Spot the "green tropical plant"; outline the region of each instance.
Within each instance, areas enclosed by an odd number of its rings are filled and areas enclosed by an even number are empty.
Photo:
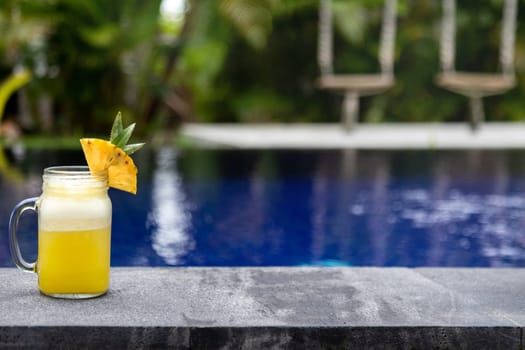
[[[0,74],[8,74],[14,65],[24,65],[34,72],[34,79],[24,92],[33,104],[30,109],[36,115],[35,101],[43,95],[49,95],[53,112],[53,132],[70,133],[95,133],[111,126],[111,117],[119,109],[138,122],[138,132],[167,126],[186,120],[218,122],[299,121],[339,121],[341,96],[318,89],[316,84],[319,74],[317,63],[318,0],[187,0],[183,19],[167,23],[159,13],[161,0],[144,1],[124,0],[5,0],[0,3]],[[439,69],[439,31],[441,4],[432,0],[398,0],[398,30],[396,39],[395,68],[396,85],[384,94],[362,100],[362,118],[369,122],[394,121],[463,121],[468,108],[462,98],[435,86],[434,78]],[[377,46],[382,0],[332,0],[335,26],[335,70],[342,72],[369,72],[377,70]],[[458,67],[468,69],[472,67],[491,70],[497,49],[502,0],[483,2],[463,0],[458,3],[458,25],[472,29],[458,33]],[[524,120],[522,102],[525,97],[525,86],[520,81],[516,88],[506,95],[486,99],[487,117],[492,120]],[[525,69],[525,31],[519,24],[516,40],[516,69],[518,77]],[[519,13],[525,13],[525,2],[519,2]],[[44,126],[36,124],[35,131],[41,131]]]
[[[9,97],[17,90],[30,81],[32,76],[28,69],[20,69],[12,74],[12,75],[2,82],[0,84],[0,124],[1,124],[4,112],[5,106],[7,102]]]
[[[56,79],[49,79],[45,82],[50,86],[61,107],[57,114],[64,121],[63,128],[67,131],[83,132],[104,129],[111,125],[112,120],[106,116],[115,114],[116,109],[123,108],[127,115],[132,115],[142,108],[143,99],[150,87],[151,63],[156,43],[154,39],[157,29],[160,0],[142,1],[130,1],[120,0],[108,2],[101,0],[56,0],[54,4],[54,12],[58,18],[54,26],[55,30],[48,39],[49,63],[60,68]]]
[[[151,85],[152,58],[156,53],[157,40],[152,40],[157,35],[160,0],[137,1],[119,0],[109,2],[101,0],[58,0],[54,1],[34,0],[7,0],[0,3],[0,28],[6,28],[7,35],[0,40],[0,54],[10,58],[9,63],[23,63],[35,72],[35,78],[28,95],[37,99],[45,93],[51,99],[53,108],[52,118],[53,130],[65,133],[102,130],[112,124],[108,117],[121,108],[131,115],[141,109]],[[25,35],[25,33],[38,33],[38,35]]]
[[[17,90],[30,81],[31,77],[31,73],[26,69],[20,69],[14,73],[0,84],[0,125],[1,125],[6,103],[9,97]],[[21,174],[10,166],[5,156],[2,140],[0,140],[0,173],[13,180],[17,180],[21,178]]]

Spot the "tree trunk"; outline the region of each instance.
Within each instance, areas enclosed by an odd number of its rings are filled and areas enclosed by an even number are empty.
[[[171,89],[168,85],[170,76],[175,68],[181,53],[184,47],[185,42],[190,33],[192,21],[197,11],[198,1],[194,1],[188,0],[189,6],[189,10],[186,12],[183,26],[179,37],[174,42],[167,56],[165,68],[161,80],[161,86]],[[143,125],[147,125],[150,124],[158,113],[164,103],[166,96],[162,93],[153,94],[143,114]]]

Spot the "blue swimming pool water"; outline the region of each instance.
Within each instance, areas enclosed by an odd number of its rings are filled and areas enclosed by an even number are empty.
[[[513,151],[289,151],[179,150],[170,147],[157,150],[143,150],[135,156],[139,169],[139,190],[136,196],[110,189],[113,207],[112,265],[117,266],[342,266],[525,266],[525,152]],[[77,151],[28,151],[17,155],[8,152],[12,171],[18,172],[24,180],[19,181],[4,171],[0,176],[0,230],[0,266],[11,266],[7,238],[7,220],[11,207],[22,198],[40,194],[42,168],[50,165],[83,163],[82,154]],[[36,218],[27,215],[22,221],[23,250],[28,258],[36,255]]]

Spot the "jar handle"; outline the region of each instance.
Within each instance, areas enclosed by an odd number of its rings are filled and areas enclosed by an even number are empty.
[[[36,262],[28,263],[23,257],[21,253],[17,236],[17,232],[19,220],[22,214],[27,210],[37,211],[37,202],[40,197],[32,197],[24,200],[17,204],[11,213],[9,223],[9,236],[10,248],[11,254],[13,261],[17,267],[24,271],[31,272],[36,272],[35,265],[36,267]]]

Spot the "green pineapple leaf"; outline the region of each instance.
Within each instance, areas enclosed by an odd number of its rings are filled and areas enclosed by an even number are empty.
[[[120,110],[116,115],[111,131],[110,138],[110,142],[116,145],[117,145],[115,141],[120,134],[122,133],[123,129],[121,114]]]
[[[133,154],[134,153],[140,149],[146,144],[144,143],[138,143],[136,144],[132,144],[126,145],[122,148],[125,153],[129,155]]]
[[[127,143],[128,142],[135,127],[135,123],[133,123],[120,132],[121,133],[117,135],[112,143],[121,148],[123,148]]]
[[[134,130],[136,124],[134,123],[130,125],[124,129],[122,122],[122,117],[120,112],[118,112],[113,124],[110,136],[110,142],[116,146],[122,149],[126,154],[130,155],[138,150],[144,146],[144,143],[126,145],[130,138]]]

